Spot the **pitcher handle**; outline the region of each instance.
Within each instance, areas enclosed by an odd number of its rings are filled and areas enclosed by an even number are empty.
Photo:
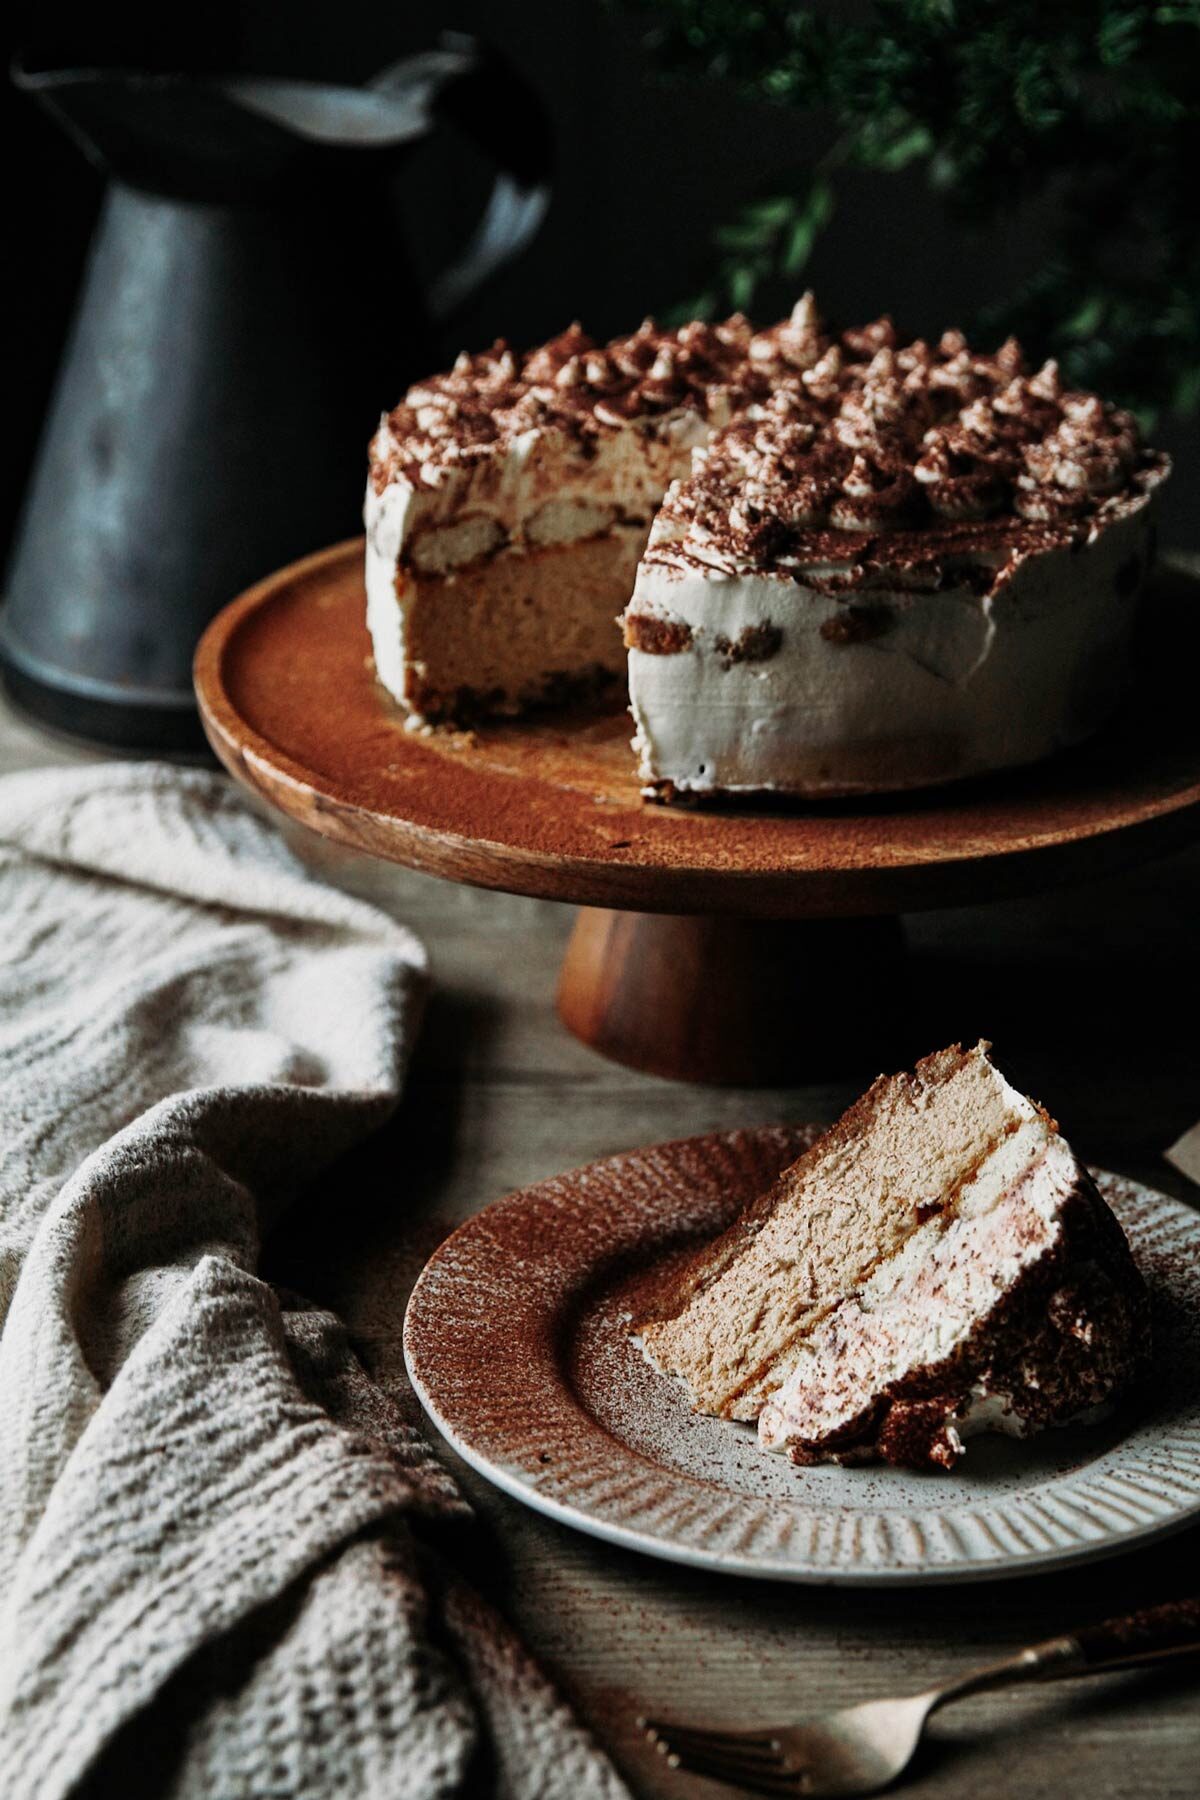
[[[420,63],[435,77],[430,109],[437,122],[449,124],[483,150],[497,164],[494,184],[483,212],[463,252],[432,281],[426,301],[430,315],[437,324],[449,324],[488,279],[523,253],[542,224],[550,199],[551,137],[549,114],[539,94],[507,58],[490,45],[461,32],[443,32],[438,47],[425,58],[410,57],[380,72],[366,85],[380,92],[395,92],[413,81]]]

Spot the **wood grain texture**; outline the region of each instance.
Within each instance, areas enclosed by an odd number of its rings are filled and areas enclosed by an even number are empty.
[[[848,975],[872,992],[873,1034],[879,1056],[887,1058],[908,998],[908,971],[900,922],[896,917],[802,921],[746,920],[709,916],[649,914],[584,907],[578,913],[559,979],[557,1008],[564,1025],[593,1050],[629,1066],[676,1080],[750,1086],[791,1083],[853,1064],[862,1029],[857,1013],[839,1004]]]
[[[212,746],[238,779],[313,830],[362,851],[462,882],[607,908],[768,918],[804,918],[893,913],[1031,892],[1047,884],[1094,878],[1181,843],[1200,829],[1200,727],[1190,675],[1200,635],[1194,583],[1178,575],[1161,587],[1143,648],[1149,662],[1122,717],[1089,745],[1033,769],[918,795],[864,802],[779,806],[661,807],[639,799],[623,707],[485,725],[472,732],[413,733],[375,680],[365,625],[360,542],[353,541],[301,561],[257,585],[214,620],[197,650],[196,685]]]
[[[299,1200],[272,1237],[263,1273],[340,1312],[373,1372],[402,1406],[410,1403],[400,1344],[404,1302],[422,1263],[453,1226],[499,1195],[611,1153],[705,1131],[835,1116],[885,1064],[874,1034],[871,996],[848,982],[845,998],[862,1023],[858,1051],[843,1073],[815,1070],[803,1084],[752,1091],[672,1084],[601,1059],[562,1030],[552,1012],[555,980],[572,923],[571,908],[444,882],[363,856],[297,825],[286,827],[294,848],[316,873],[407,921],[428,943],[435,978],[432,999],[403,1104],[394,1121]],[[788,1588],[660,1565],[553,1525],[497,1492],[444,1452],[476,1506],[478,1525],[453,1551],[517,1627],[618,1760],[641,1800],[698,1800],[702,1786],[668,1770],[635,1730],[636,1716],[652,1708],[684,1718],[782,1716],[915,1689],[1059,1631],[1192,1591],[1200,1530],[1102,1566],[979,1590],[944,1588],[913,1596]],[[907,919],[913,1000],[892,1068],[955,1038],[993,1037],[1006,1072],[1051,1107],[1083,1156],[1199,1204],[1200,1193],[1162,1160],[1162,1150],[1200,1115],[1194,996],[1200,989],[1200,847],[1074,888]],[[1194,1800],[1200,1685],[1184,1666],[974,1699],[939,1720],[906,1789],[926,1800],[1064,1800]],[[92,757],[14,716],[0,699],[0,771]]]

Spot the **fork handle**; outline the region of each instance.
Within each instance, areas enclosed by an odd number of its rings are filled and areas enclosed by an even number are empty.
[[[1137,1665],[1177,1655],[1200,1652],[1200,1597],[1171,1602],[1114,1618],[1035,1644],[998,1663],[971,1672],[935,1690],[930,1697],[930,1711],[968,1695],[1024,1682],[1041,1682]]]
[[[1071,1634],[1079,1646],[1084,1666],[1089,1669],[1124,1666],[1200,1649],[1200,1597],[1191,1597],[1108,1619],[1099,1624],[1078,1629]]]

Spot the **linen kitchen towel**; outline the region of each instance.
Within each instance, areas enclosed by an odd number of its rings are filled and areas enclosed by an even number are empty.
[[[103,765],[12,776],[0,783],[0,1784],[7,1800],[102,1794],[443,1797],[462,1793],[614,1800],[626,1790],[496,1617],[438,1558],[436,1524],[469,1510],[427,1445],[364,1375],[335,1319],[269,1287],[254,1273],[262,1235],[296,1190],[387,1117],[397,1099],[420,1008],[425,960],[417,939],[378,911],[315,882],[220,776],[153,765]]]
[[[1164,1152],[1166,1159],[1177,1169],[1195,1183],[1200,1184],[1200,1121],[1187,1131]]]

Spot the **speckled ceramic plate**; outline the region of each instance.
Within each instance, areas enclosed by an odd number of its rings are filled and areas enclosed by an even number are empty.
[[[1156,1372],[1151,1391],[1098,1427],[1060,1429],[1028,1442],[978,1438],[954,1475],[873,1467],[800,1469],[759,1449],[753,1429],[693,1415],[678,1383],[651,1370],[627,1336],[631,1293],[648,1266],[719,1228],[813,1138],[815,1131],[767,1129],[703,1137],[614,1157],[508,1196],[457,1230],[430,1260],[413,1294],[404,1328],[408,1371],[432,1420],[456,1450],[485,1477],[539,1511],[595,1536],[670,1560],[764,1578],[866,1586],[1010,1577],[1114,1553],[1179,1527],[1200,1514],[1200,1214],[1179,1202],[1102,1171],[1096,1177],[1128,1234],[1153,1296]]]

